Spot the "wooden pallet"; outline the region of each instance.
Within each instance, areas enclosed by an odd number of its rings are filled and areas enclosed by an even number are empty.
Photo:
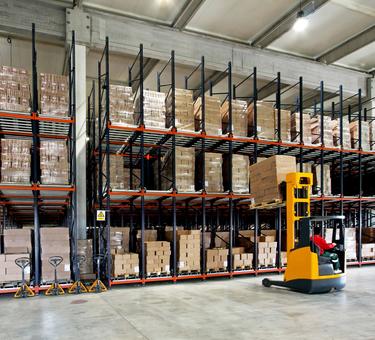
[[[210,273],[218,273],[225,272],[229,269],[225,268],[219,268],[215,269],[207,269],[207,272]]]
[[[371,256],[373,257],[362,257],[362,261],[371,261],[375,260],[375,257]]]
[[[0,288],[18,288],[20,285],[21,287],[22,281],[3,281],[1,282],[0,283]],[[29,284],[27,281],[26,282]]]
[[[170,276],[170,272],[168,271],[166,272],[148,272],[147,275],[149,277],[161,277]]]
[[[114,281],[115,280],[119,280],[134,279],[138,278],[139,276],[135,274],[127,274],[123,275],[117,275],[113,276]]]
[[[188,275],[190,274],[195,275],[200,273],[200,270],[179,270],[178,273],[182,275]]]
[[[273,200],[265,202],[259,203],[255,203],[250,206],[251,209],[272,209],[285,206],[285,202],[284,202],[280,199],[273,199]]]
[[[241,271],[248,270],[252,270],[252,267],[248,266],[238,266],[233,269],[236,271]]]

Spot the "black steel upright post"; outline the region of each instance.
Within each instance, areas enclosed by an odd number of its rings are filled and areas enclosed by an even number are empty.
[[[323,148],[325,144],[324,136],[325,138],[324,129],[324,84],[322,80],[320,83],[320,139],[322,147],[321,151],[320,152],[320,165],[321,169],[320,174],[320,192],[321,196],[324,196],[324,152]],[[324,216],[324,200],[321,200],[321,215]]]
[[[258,138],[257,114],[257,102],[258,98],[257,81],[257,70],[254,66],[253,75],[253,105],[254,105],[253,109],[254,115],[254,139],[257,140]],[[254,234],[254,254],[253,263],[255,271],[259,270],[258,269],[258,239],[257,239],[259,227],[259,213],[258,209],[255,209]],[[258,146],[257,141],[254,145],[253,160],[254,164],[257,163]]]
[[[280,72],[277,72],[277,83],[276,100],[277,120],[277,139],[279,143],[282,141],[281,134],[281,76]],[[281,147],[282,146],[278,145],[278,154],[280,153]]]
[[[172,272],[173,276],[177,276],[177,230],[176,232],[177,224],[176,197],[175,195],[172,197],[173,231],[173,239],[172,262]],[[176,120],[175,113],[176,115],[175,94],[175,59],[175,53],[172,49],[171,56],[171,92],[172,100],[171,104],[172,112],[172,130],[175,131],[176,129]],[[172,189],[173,193],[176,194],[177,190],[176,181],[176,136],[174,133],[172,136]]]
[[[229,138],[233,137],[233,122],[232,99],[232,65],[230,61],[228,64],[228,108]],[[232,251],[233,245],[233,198],[230,195],[229,199],[229,246],[228,267],[228,271],[231,273],[233,270],[233,265],[232,261],[233,259],[232,255],[233,249]],[[229,143],[228,167],[229,187],[228,186],[229,194],[232,195],[233,193],[233,178],[232,174],[233,158],[233,143],[231,138],[228,143]]]
[[[146,275],[145,248],[145,200],[144,196],[145,184],[145,175],[144,152],[144,132],[142,129],[140,136],[140,142],[141,180],[141,189],[142,193],[141,198],[141,278],[144,279]],[[140,113],[140,125],[144,128],[144,91],[143,87],[144,75],[144,63],[143,48],[143,44],[140,44],[139,61],[139,83]]]
[[[358,91],[358,151],[359,149],[358,158],[358,162],[359,184],[358,182],[359,190],[359,200],[358,223],[358,249],[357,254],[359,263],[363,262],[362,261],[362,220],[363,216],[362,211],[362,198],[363,192],[362,169],[362,153],[361,155],[362,149],[362,92],[360,88]]]
[[[106,183],[107,181],[106,190],[106,222],[105,220],[106,228],[106,244],[107,249],[106,253],[107,261],[107,277],[108,285],[110,286],[112,267],[112,261],[110,249],[110,229],[111,225],[110,218],[111,213],[110,210],[110,192],[111,188],[110,177],[110,141],[109,128],[108,126],[110,118],[110,107],[109,80],[110,76],[109,63],[109,40],[106,36],[105,69],[106,74],[105,79],[105,117],[104,121],[105,125],[106,155]]]
[[[41,274],[40,269],[41,258],[40,255],[40,230],[39,207],[39,190],[33,190],[33,203],[34,225],[34,286],[39,288]],[[34,119],[32,121],[32,183],[37,185],[40,181],[39,154],[40,143],[39,136],[39,127],[38,120]],[[32,27],[32,113],[34,117],[38,112],[38,91],[37,68],[36,36],[35,35],[35,25],[33,22]]]
[[[205,242],[205,238],[206,216],[206,201],[205,194],[206,190],[205,179],[205,170],[206,166],[205,161],[205,138],[201,138],[201,142],[202,164],[201,163],[202,171],[202,194],[203,192],[202,201],[202,240],[201,259],[202,257],[201,270],[202,274],[206,274],[206,265]],[[201,125],[202,123],[202,130],[204,133],[206,132],[205,127],[205,60],[203,55],[201,59],[200,90],[201,102],[202,120]]]
[[[344,204],[343,200],[344,192],[344,178],[343,157],[343,153],[342,151],[344,147],[344,141],[343,120],[344,119],[343,112],[343,89],[342,85],[340,85],[339,90],[339,106],[340,128],[340,198],[341,196],[340,205],[340,215],[344,215]],[[345,233],[343,229],[343,225],[344,223],[341,219],[340,222],[340,233],[344,233],[340,235],[340,239],[344,240],[344,247],[345,245]]]

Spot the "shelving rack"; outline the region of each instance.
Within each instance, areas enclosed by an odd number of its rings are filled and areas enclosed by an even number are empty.
[[[275,154],[296,156],[302,171],[302,162],[334,163],[339,172],[339,185],[335,190],[334,195],[324,196],[322,188],[320,193],[312,197],[312,211],[321,214],[338,210],[348,217],[346,227],[351,226],[354,219],[358,225],[358,261],[350,264],[360,265],[374,262],[363,262],[360,251],[363,212],[375,206],[375,197],[362,195],[362,170],[365,166],[369,174],[375,170],[375,151],[362,151],[359,140],[359,149],[343,149],[343,116],[347,114],[363,121],[361,92],[349,100],[343,98],[343,88],[337,90],[339,98],[335,105],[334,115],[340,118],[340,147],[328,147],[324,145],[324,127],[322,122],[320,138],[321,144],[305,144],[302,126],[302,114],[308,110],[323,117],[326,113],[323,81],[319,85],[320,101],[314,105],[305,105],[302,76],[294,85],[282,89],[280,73],[266,85],[259,89],[256,67],[247,78],[237,84],[232,83],[231,62],[223,73],[227,78],[227,91],[219,93],[209,84],[209,95],[222,95],[231,103],[231,99],[243,99],[254,106],[255,134],[251,137],[239,137],[232,134],[232,108],[229,104],[229,123],[227,133],[221,136],[206,134],[205,129],[205,98],[206,92],[205,61],[203,56],[200,63],[185,79],[185,88],[191,90],[200,98],[202,105],[202,118],[199,131],[177,130],[175,122],[175,53],[171,51],[171,58],[157,76],[157,90],[169,93],[172,99],[172,118],[171,127],[167,129],[146,127],[144,123],[143,73],[144,65],[142,44],[134,62],[129,69],[128,85],[136,89],[139,97],[139,121],[137,126],[126,126],[111,122],[109,108],[109,44],[108,39],[99,64],[99,87],[98,130],[95,125],[95,109],[91,111],[90,141],[95,141],[95,134],[98,134],[97,142],[90,147],[90,159],[98,169],[98,197],[92,199],[92,225],[99,235],[106,235],[99,239],[107,259],[103,273],[110,285],[167,281],[174,282],[187,279],[205,279],[211,277],[229,277],[241,275],[283,271],[280,255],[282,234],[285,224],[285,211],[283,207],[270,210],[250,209],[251,194],[238,195],[233,193],[231,180],[228,192],[220,193],[206,193],[205,188],[204,167],[202,181],[203,185],[191,194],[176,191],[175,160],[175,146],[195,147],[197,152],[209,151],[229,155],[240,154],[249,156],[252,163],[256,163],[258,157],[268,157]],[[211,231],[211,241],[217,237],[218,225],[224,230],[229,232],[229,242],[228,271],[215,273],[207,272],[205,265],[205,249],[201,249],[201,272],[182,275],[177,272],[176,259],[176,229],[178,225],[202,230],[202,244],[205,244],[205,231]],[[131,230],[130,250],[135,251],[135,232],[137,225],[141,232],[140,247],[140,276],[135,279],[116,279],[111,277],[110,234],[110,222],[109,217],[99,228],[95,228],[95,208],[105,209],[113,221],[119,220],[124,227],[124,213]],[[261,232],[262,220],[275,224],[278,248],[276,268],[259,268],[257,257],[257,245],[255,240],[254,269],[239,271],[232,269],[232,247],[236,246],[242,230],[252,228],[257,235]],[[149,226],[157,226],[160,230],[164,224],[172,225],[173,243],[171,262],[171,276],[147,277],[145,267],[144,233]],[[276,93],[274,103],[279,123],[276,130],[276,140],[261,140],[257,134],[257,103],[263,91],[270,86],[276,86]],[[130,168],[130,183],[135,175],[132,169],[141,168],[140,187],[135,190],[112,190],[110,180],[110,154],[117,154],[123,157],[125,165]],[[297,142],[283,141],[281,137],[280,116],[281,110],[286,107],[293,112],[300,114],[300,131]],[[169,191],[160,191],[160,158],[171,149],[173,172]],[[347,196],[344,185],[347,171],[358,174],[360,193],[353,196]],[[156,163],[159,176],[156,184],[148,179],[152,163]],[[241,97],[236,95],[240,86],[247,86],[251,91],[251,96]],[[200,83],[198,88],[191,87],[190,80],[194,73],[199,73]],[[292,102],[285,102],[284,95],[297,90]],[[170,79],[164,80],[167,67],[170,72]],[[102,164],[105,160],[107,166],[104,173]],[[356,204],[359,210],[352,211]],[[93,176],[91,182],[95,186]],[[321,183],[324,175],[322,170]]]
[[[54,225],[58,224],[65,225],[69,228],[71,243],[71,258],[73,278],[76,271],[76,241],[77,237],[76,218],[76,170],[75,119],[76,109],[75,86],[75,37],[73,32],[68,61],[69,85],[69,119],[39,115],[39,110],[37,58],[35,26],[33,23],[32,28],[32,78],[31,113],[7,111],[0,111],[0,133],[3,138],[24,138],[32,140],[31,156],[31,183],[17,184],[0,183],[0,203],[3,207],[2,214],[3,226],[16,227],[18,223],[34,225],[34,243],[32,267],[32,288],[36,293],[49,288],[41,282],[41,263],[40,230],[41,225]],[[40,139],[63,140],[67,142],[70,161],[69,185],[53,185],[41,184],[40,159]],[[0,293],[14,293],[17,289],[17,283],[0,286]],[[12,223],[7,222],[11,219]]]

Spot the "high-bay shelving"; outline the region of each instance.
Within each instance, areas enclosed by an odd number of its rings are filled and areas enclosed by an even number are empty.
[[[37,58],[37,53],[35,25],[32,25],[32,45],[31,56],[32,60],[31,113],[0,110],[0,133],[3,138],[15,138],[28,139],[32,141],[31,154],[31,178],[30,183],[0,183],[0,203],[3,207],[2,212],[2,223],[4,228],[15,227],[22,225],[33,225],[32,276],[32,289],[36,292],[48,288],[41,281],[41,263],[40,230],[41,225],[62,225],[69,228],[71,243],[71,260],[73,277],[76,269],[76,202],[75,135],[75,114],[76,110],[75,103],[75,44],[74,31],[72,35],[72,42],[68,52],[69,104],[69,116],[65,118],[41,115],[39,108]],[[40,140],[61,140],[67,143],[69,161],[70,166],[69,173],[69,185],[59,185],[41,184],[40,155]],[[16,291],[17,282],[13,284],[5,284],[0,287],[0,293],[8,293]]]
[[[212,135],[205,132],[205,94],[219,94],[207,83],[204,56],[199,64],[185,79],[185,88],[195,91],[195,99],[199,97],[202,104],[202,116],[199,131],[180,131],[175,125],[175,56],[172,50],[170,59],[158,74],[157,81],[158,91],[169,93],[172,99],[172,123],[170,128],[145,127],[143,120],[143,76],[144,62],[142,44],[134,62],[129,68],[128,85],[136,89],[139,99],[139,125],[133,126],[111,123],[109,101],[109,68],[109,38],[99,63],[98,88],[98,114],[95,113],[95,99],[90,107],[91,141],[89,157],[97,170],[91,172],[91,176],[98,176],[98,180],[91,178],[92,187],[98,186],[98,192],[92,196],[90,225],[100,238],[100,253],[106,256],[106,268],[102,268],[103,274],[110,284],[142,283],[156,281],[174,281],[193,278],[255,274],[265,271],[283,271],[280,259],[281,241],[281,232],[284,227],[284,207],[268,210],[250,209],[252,194],[236,194],[231,191],[231,180],[228,192],[216,193],[206,193],[204,185],[195,192],[180,192],[176,191],[174,155],[176,146],[195,147],[197,152],[210,151],[228,155],[239,154],[248,156],[254,164],[258,157],[267,157],[278,154],[296,156],[302,171],[302,163],[311,162],[318,164],[334,164],[340,183],[334,187],[334,195],[324,195],[323,187],[311,200],[312,212],[319,214],[328,214],[334,211],[350,215],[353,208],[358,216],[358,260],[352,264],[371,263],[362,261],[360,249],[361,245],[362,212],[374,207],[375,197],[371,196],[375,191],[362,196],[363,178],[362,168],[369,174],[374,171],[375,152],[361,150],[361,124],[359,124],[359,141],[357,149],[345,149],[342,142],[343,130],[343,117],[350,111],[350,118],[361,120],[370,118],[362,115],[363,101],[361,91],[351,98],[344,99],[342,86],[337,91],[338,100],[334,104],[333,112],[325,108],[325,93],[323,81],[315,90],[320,96],[313,104],[304,102],[303,78],[288,87],[282,86],[280,73],[266,85],[259,88],[258,83],[256,67],[249,76],[238,84],[233,84],[230,62],[221,79],[227,79],[227,90],[219,93],[231,103],[231,99],[243,99],[254,106],[255,135],[251,137],[239,137],[232,134],[231,123],[225,135]],[[339,146],[325,146],[323,132],[319,136],[319,144],[308,144],[304,142],[303,129],[300,124],[298,138],[294,142],[282,140],[280,124],[276,130],[276,138],[272,140],[259,139],[257,135],[257,104],[261,94],[270,85],[276,89],[273,101],[279,123],[281,109],[286,108],[299,115],[301,124],[303,112],[321,116],[321,131],[325,131],[322,116],[331,114],[340,120]],[[187,275],[178,274],[176,264],[176,227],[180,225],[194,229],[202,229],[202,245],[206,236],[204,231],[210,231],[215,239],[215,220],[220,222],[221,229],[229,233],[228,271],[211,274],[205,270],[205,249],[201,250],[201,272]],[[257,261],[257,248],[255,243],[254,270],[237,271],[231,268],[232,247],[236,246],[241,229],[247,229],[251,226],[258,235],[264,219],[274,222],[279,250],[276,268],[259,268]],[[130,226],[130,236],[137,229],[141,231],[140,244],[140,278],[118,280],[111,277],[110,234],[111,221]],[[171,258],[171,276],[147,277],[144,268],[144,231],[151,226],[161,227],[162,223],[172,226],[174,245]],[[111,188],[110,177],[110,154],[123,157],[125,165],[130,169],[130,181],[136,176],[131,169],[140,168],[140,186],[135,190],[120,190]],[[151,163],[159,160],[168,150],[172,150],[173,169],[170,190],[163,192],[157,184],[151,191],[149,178]],[[358,175],[359,194],[346,195],[347,171]],[[95,209],[105,209],[110,217],[96,228]],[[248,86],[252,95],[245,98],[236,95],[240,86]],[[199,73],[200,86],[191,88],[189,80],[194,73]],[[169,68],[169,78],[163,77],[165,69]],[[232,110],[229,104],[229,122],[232,118]],[[347,218],[347,226],[354,219]],[[321,183],[323,183],[323,171],[321,171]],[[130,248],[134,251],[134,243]],[[90,98],[94,97],[95,89]]]

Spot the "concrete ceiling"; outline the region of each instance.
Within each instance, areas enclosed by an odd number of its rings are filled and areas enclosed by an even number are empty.
[[[263,48],[270,49],[326,62],[325,54],[329,53],[328,63],[333,63],[345,67],[367,71],[371,71],[375,66],[370,55],[375,55],[375,45],[371,43],[375,40],[375,0],[301,0],[262,0],[134,0],[82,0],[83,7],[93,10],[107,12],[128,16],[202,34],[218,37],[246,44],[250,44],[265,36],[265,32],[271,32],[272,39],[267,39],[265,46],[255,44]],[[304,32],[297,33],[290,29],[299,11],[300,3],[307,16],[310,24]],[[374,26],[373,31],[367,34],[365,42],[360,34]],[[65,5],[72,2],[71,0],[51,0]],[[352,38],[350,46],[346,48],[345,43]],[[336,48],[340,48],[340,53],[336,53]]]

